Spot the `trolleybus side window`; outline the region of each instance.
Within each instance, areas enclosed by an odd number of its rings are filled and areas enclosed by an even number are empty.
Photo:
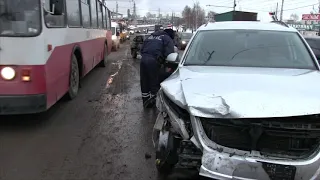
[[[52,14],[46,11],[48,11],[53,10],[50,7],[50,0],[45,0],[44,3],[44,18],[46,26],[51,28],[58,27],[65,27],[66,25],[66,15],[64,7],[60,15]]]
[[[81,25],[81,21],[79,5],[79,0],[68,0],[66,1],[67,3],[67,9],[68,19],[68,23],[69,27],[80,27]]]
[[[107,8],[106,15],[106,22],[107,26],[106,26],[109,31],[111,28],[111,23],[110,16],[110,12]]]
[[[107,10],[106,12],[106,7],[103,6],[103,21],[104,29],[107,29],[107,12],[106,14]]]
[[[81,8],[82,20],[82,24],[84,28],[90,28],[91,26],[90,10],[90,0],[81,0]]]
[[[92,17],[91,23],[92,21],[91,26],[93,28],[97,28],[98,26],[97,21],[98,23],[97,15],[96,0],[90,0],[91,12],[91,19]]]
[[[98,15],[98,20],[99,24],[98,25],[100,29],[103,29],[103,17],[102,8],[102,4],[98,1],[97,1]]]

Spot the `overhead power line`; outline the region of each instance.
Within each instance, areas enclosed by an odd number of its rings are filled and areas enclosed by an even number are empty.
[[[308,5],[302,6],[297,7],[295,8],[285,9],[282,11],[286,11],[299,9],[307,7],[309,7],[313,6],[318,5],[317,3],[315,4]]]

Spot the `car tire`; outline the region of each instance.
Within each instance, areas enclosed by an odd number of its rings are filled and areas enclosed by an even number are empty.
[[[178,157],[174,149],[173,150],[174,144],[174,139],[172,133],[169,133],[168,143],[168,147],[158,147],[158,149],[156,153],[156,166],[158,173],[161,177],[166,177],[171,174],[174,168],[177,161],[177,157]]]
[[[104,56],[102,60],[99,65],[102,67],[106,67],[107,66],[108,56],[108,48],[106,44],[104,46]]]
[[[71,100],[75,98],[78,94],[80,84],[80,80],[79,69],[77,57],[73,54],[71,62],[71,67],[69,79],[69,89],[67,95],[68,99]]]

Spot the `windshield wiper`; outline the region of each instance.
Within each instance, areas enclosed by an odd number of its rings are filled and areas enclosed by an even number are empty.
[[[211,59],[213,54],[215,51],[213,49],[213,52],[212,50],[210,54],[210,52],[206,52],[210,55],[209,56],[205,62],[202,64],[204,65]]]

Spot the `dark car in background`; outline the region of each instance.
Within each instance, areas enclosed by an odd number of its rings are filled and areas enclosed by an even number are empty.
[[[192,38],[193,34],[194,33],[180,32],[178,34],[178,39],[177,46],[180,50],[184,50],[186,47],[191,38]]]
[[[319,62],[320,58],[320,37],[318,36],[306,36],[304,37],[305,39],[306,40],[313,51],[315,55]]]
[[[163,29],[163,25],[155,25],[155,31],[159,31],[159,30]]]
[[[131,54],[133,59],[134,57],[134,59],[138,57],[136,56],[140,53],[141,49],[142,46],[145,39],[151,35],[148,34],[140,34],[136,35],[133,39],[131,43]]]

